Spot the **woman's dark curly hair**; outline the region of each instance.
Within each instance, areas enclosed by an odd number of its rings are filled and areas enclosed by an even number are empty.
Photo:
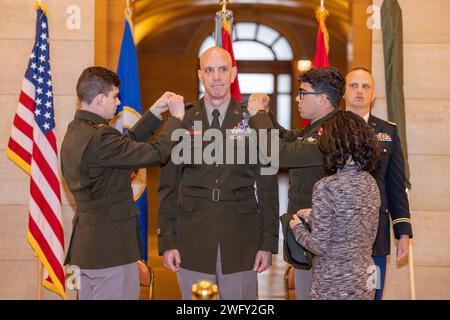
[[[330,175],[335,173],[346,165],[349,159],[353,160],[356,165],[361,169],[369,172],[375,169],[379,156],[379,145],[374,132],[370,126],[359,116],[349,111],[339,110],[322,125],[322,132],[320,140],[319,148],[324,158],[325,166],[325,172]]]

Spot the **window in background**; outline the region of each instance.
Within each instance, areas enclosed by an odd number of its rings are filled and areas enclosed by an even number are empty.
[[[251,22],[239,22],[234,25],[233,34],[233,48],[238,67],[238,75],[241,92],[244,97],[244,103],[251,93],[267,93],[271,98],[271,109],[277,116],[279,123],[287,129],[291,128],[292,87],[291,62],[294,57],[292,49],[286,38],[276,30],[268,26]],[[210,35],[203,41],[198,53],[199,57],[206,50],[215,45],[214,36]],[[199,82],[199,95],[201,98],[204,94],[204,88]]]

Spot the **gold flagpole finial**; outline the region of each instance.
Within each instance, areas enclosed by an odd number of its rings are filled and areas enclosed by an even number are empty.
[[[48,13],[47,9],[43,3],[42,4],[42,0],[37,0],[34,4],[34,9],[37,10],[40,8],[44,13],[46,15],[48,15]]]
[[[126,0],[126,7],[125,14],[127,18],[131,19],[133,11],[133,6],[134,0]]]
[[[229,0],[220,0],[220,4],[222,5],[222,10],[223,12],[227,11],[227,7]]]

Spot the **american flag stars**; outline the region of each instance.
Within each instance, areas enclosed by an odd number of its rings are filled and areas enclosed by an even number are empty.
[[[35,119],[44,134],[55,127],[53,104],[53,92],[49,59],[49,43],[48,34],[45,30],[47,29],[47,22],[42,22],[37,25],[39,29],[36,38],[36,44],[33,51],[30,56],[29,70],[31,70],[28,79],[36,86],[35,93],[35,102],[36,106],[35,115]],[[45,105],[45,113],[40,111]]]

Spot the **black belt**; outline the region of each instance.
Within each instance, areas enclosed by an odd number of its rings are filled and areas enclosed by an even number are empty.
[[[104,207],[111,206],[120,202],[133,199],[132,193],[129,191],[125,191],[127,192],[123,192],[114,194],[98,199],[80,202],[77,201],[77,208],[80,210],[90,210],[99,208]]]
[[[201,198],[206,199],[210,199],[215,202],[222,201],[231,201],[247,199],[254,198],[255,196],[255,189],[252,187],[248,188],[244,188],[232,191],[229,191],[218,188],[206,189],[208,188],[183,187],[183,195],[188,196]]]

